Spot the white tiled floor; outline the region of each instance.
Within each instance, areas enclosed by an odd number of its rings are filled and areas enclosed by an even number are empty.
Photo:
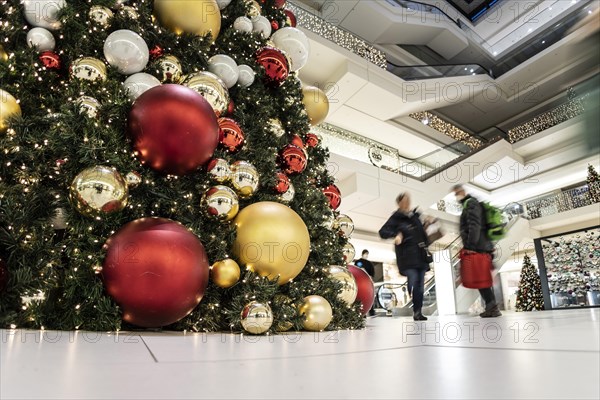
[[[189,399],[193,398],[296,399],[446,398],[461,399],[493,398],[598,399],[600,394],[600,308],[528,313],[507,313],[501,318],[484,320],[477,317],[433,317],[425,323],[415,323],[409,318],[371,318],[365,330],[322,333],[294,333],[279,336],[259,337],[228,334],[184,334],[169,332],[122,332],[117,335],[79,332],[0,331],[0,399],[45,399],[71,398],[94,399]]]

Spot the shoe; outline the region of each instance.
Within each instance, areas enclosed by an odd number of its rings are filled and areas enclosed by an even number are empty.
[[[480,314],[480,317],[485,318],[495,317],[499,317],[502,315],[498,308],[498,306],[497,305],[487,310]]]
[[[413,320],[416,321],[424,321],[428,320],[428,318],[424,316],[421,312],[415,312],[413,316]]]

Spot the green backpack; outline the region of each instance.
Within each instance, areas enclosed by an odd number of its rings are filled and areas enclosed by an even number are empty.
[[[493,206],[487,202],[480,202],[483,208],[486,227],[487,238],[491,241],[498,241],[505,237],[507,232],[505,224],[503,221],[502,212],[498,208]],[[462,205],[465,209],[469,199]]]

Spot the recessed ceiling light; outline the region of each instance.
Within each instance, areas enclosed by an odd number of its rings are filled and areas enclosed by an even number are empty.
[[[471,74],[473,71],[474,73],[474,69],[470,69]]]
[[[495,50],[493,53],[494,56],[498,54],[497,53]]]
[[[592,14],[592,11],[590,10],[589,9],[588,14]]]
[[[429,119],[426,117],[424,117],[421,121],[424,125],[428,125],[429,123]]]
[[[530,28],[529,27],[528,32],[532,32],[532,29]]]
[[[465,67],[464,70],[467,70],[469,68]]]
[[[543,39],[542,44],[545,44],[545,40],[544,41]]]
[[[549,7],[550,12],[552,9],[552,7]]]

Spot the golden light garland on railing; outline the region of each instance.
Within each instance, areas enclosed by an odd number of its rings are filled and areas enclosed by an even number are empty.
[[[418,112],[409,114],[410,117],[423,123],[429,126],[433,129],[467,145],[472,149],[479,149],[484,143],[480,140],[472,136],[468,133],[462,130],[451,123],[444,120],[429,112],[425,111],[426,112]]]

